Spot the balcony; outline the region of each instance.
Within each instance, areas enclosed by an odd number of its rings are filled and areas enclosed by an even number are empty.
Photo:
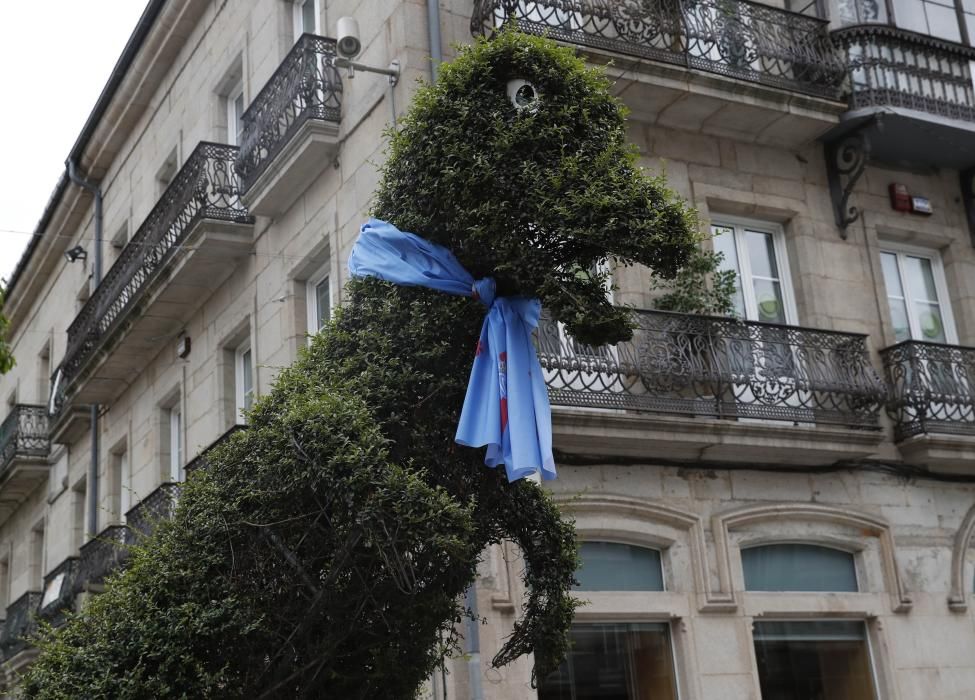
[[[48,419],[46,408],[42,406],[16,404],[0,426],[0,522],[5,521],[47,475],[49,467],[47,461],[50,450],[50,441],[48,435]]]
[[[678,128],[699,127],[701,131],[784,145],[797,145],[815,138],[837,122],[842,109],[839,99],[845,70],[828,35],[827,21],[746,0],[663,0],[647,2],[576,0],[476,0],[471,25],[472,33],[489,35],[505,24],[513,24],[523,31],[583,47],[597,64],[613,60],[615,73],[624,70],[627,76],[622,94],[635,119]]]
[[[557,448],[574,452],[587,452],[610,445],[626,454],[685,460],[720,460],[799,464],[817,463],[872,454],[882,438],[877,417],[885,395],[883,384],[870,364],[864,335],[718,318],[640,310],[634,312],[636,327],[632,341],[593,349],[574,342],[550,321],[543,321],[538,332],[539,355],[553,408]]]
[[[34,631],[34,616],[42,594],[38,592],[27,592],[20,597],[7,608],[6,617],[0,630],[0,648],[4,661],[8,661],[29,646],[25,638]]]
[[[56,627],[64,623],[67,613],[73,611],[75,606],[75,586],[79,571],[79,558],[70,556],[44,577],[44,591],[37,608],[37,617]]]
[[[140,539],[151,535],[159,521],[171,519],[174,513],[180,494],[181,484],[169,482],[162,484],[126,514],[126,521],[133,543],[138,543]]]
[[[831,34],[848,64],[849,110],[838,133],[862,129],[869,139],[871,156],[883,162],[905,167],[925,166],[964,169],[975,165],[975,91],[973,87],[971,61],[975,60],[975,49],[950,42],[880,24],[865,24],[836,30]]]
[[[240,259],[250,253],[252,242],[252,219],[241,202],[239,182],[234,167],[238,151],[235,147],[203,142],[193,152],[68,329],[67,351],[52,380],[52,401],[56,414],[52,436],[59,441],[72,441],[64,435],[67,404],[106,403],[113,401],[144,369],[147,361],[160,352],[160,339],[173,338],[197,309],[228,278]]]
[[[99,592],[109,576],[124,567],[130,556],[129,546],[132,541],[132,535],[128,527],[121,525],[113,525],[105,528],[94,538],[80,548],[80,560],[73,590],[75,594],[85,591]]]
[[[907,460],[943,470],[973,472],[975,461],[975,348],[939,344],[916,341],[906,341],[882,350],[881,354],[890,391],[887,410],[895,425],[895,439],[902,454]]]
[[[286,210],[318,175],[331,165],[337,152],[342,90],[339,71],[331,64],[336,56],[335,40],[304,33],[242,116],[241,145],[237,166],[245,201],[252,214],[274,216]]]
[[[207,460],[207,455],[215,448],[230,438],[237,432],[246,429],[246,425],[235,425],[225,432],[187,464],[185,470],[188,475],[199,469],[206,468]]]

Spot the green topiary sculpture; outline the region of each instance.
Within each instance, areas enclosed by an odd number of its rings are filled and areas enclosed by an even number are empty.
[[[521,618],[494,664],[533,652],[536,675],[548,674],[563,660],[575,602],[569,594],[577,561],[573,529],[539,486],[527,480],[508,484],[503,471],[484,467],[482,450],[459,447],[453,438],[485,309],[470,299],[365,278],[346,285],[347,302],[250,414],[249,427],[212,452],[208,466],[185,484],[177,511],[134,554],[131,565],[62,629],[42,635],[40,655],[20,686],[29,698],[301,697],[410,699],[446,653],[479,557],[486,546],[508,538],[517,543],[524,555],[527,596]],[[499,294],[539,297],[547,311],[585,343],[612,343],[630,337],[627,313],[607,303],[602,275],[588,273],[610,257],[620,264],[643,263],[658,275],[673,276],[688,257],[696,239],[688,214],[659,182],[641,176],[624,138],[623,116],[604,79],[571,53],[546,40],[506,32],[463,50],[434,86],[423,88],[392,139],[373,213],[450,250],[475,277],[495,276]]]

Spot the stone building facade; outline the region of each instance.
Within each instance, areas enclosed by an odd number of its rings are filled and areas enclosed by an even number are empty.
[[[55,621],[101,589],[105,575],[125,563],[125,543],[171,509],[187,470],[204,463],[207,448],[243,422],[239,412],[264,392],[341,299],[347,257],[377,182],[386,128],[451,49],[508,21],[574,46],[607,74],[631,112],[628,130],[643,163],[689,201],[740,280],[737,321],[652,312],[655,291],[641,269],[614,270],[615,300],[640,309],[634,341],[614,348],[586,349],[546,324],[537,339],[552,399],[560,478],[549,487],[576,521],[583,545],[575,651],[562,671],[532,690],[530,659],[496,670],[488,662],[518,615],[518,555],[505,546],[486,552],[474,602],[486,624],[465,628],[466,653],[433,678],[425,692],[435,698],[669,698],[721,700],[820,698],[975,699],[975,556],[975,348],[975,127],[973,15],[968,4],[919,0],[763,5],[742,0],[562,2],[548,1],[151,0],[77,143],[35,234],[10,283],[7,306],[17,367],[0,378],[0,610],[6,611],[0,641],[8,683],[33,655],[21,638],[37,615]],[[357,17],[364,65],[398,71],[398,78],[334,66],[336,20]]]

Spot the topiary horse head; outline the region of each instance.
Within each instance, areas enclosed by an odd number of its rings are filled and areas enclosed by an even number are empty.
[[[22,684],[26,697],[290,697],[411,698],[453,645],[455,625],[464,615],[463,599],[485,546],[509,539],[523,553],[526,599],[521,618],[494,662],[499,665],[533,652],[537,674],[548,674],[563,659],[575,603],[570,594],[576,562],[574,532],[536,482],[508,482],[503,472],[483,465],[483,450],[459,446],[453,440],[485,308],[469,299],[367,278],[350,280],[342,308],[249,415],[249,427],[210,453],[207,466],[186,483],[175,516],[138,547],[130,567],[65,627],[40,639],[42,653]],[[624,139],[623,116],[604,79],[549,41],[506,32],[463,50],[434,86],[422,88],[392,141],[373,211],[377,216],[448,249],[474,277],[494,277],[499,296],[535,297],[582,342],[600,344],[629,338],[627,315],[607,302],[602,262],[641,263],[660,276],[674,275],[695,245],[687,214],[659,183],[642,176]]]

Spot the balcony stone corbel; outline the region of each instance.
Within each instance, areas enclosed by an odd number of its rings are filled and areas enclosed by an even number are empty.
[[[846,240],[848,235],[847,230],[848,226],[859,219],[861,211],[858,207],[850,205],[850,199],[856,184],[865,170],[870,160],[870,142],[865,129],[861,128],[825,144],[825,157],[828,181],[836,224],[840,231],[841,239]]]
[[[975,247],[975,166],[973,166],[960,172],[961,193],[966,215],[972,246]]]

